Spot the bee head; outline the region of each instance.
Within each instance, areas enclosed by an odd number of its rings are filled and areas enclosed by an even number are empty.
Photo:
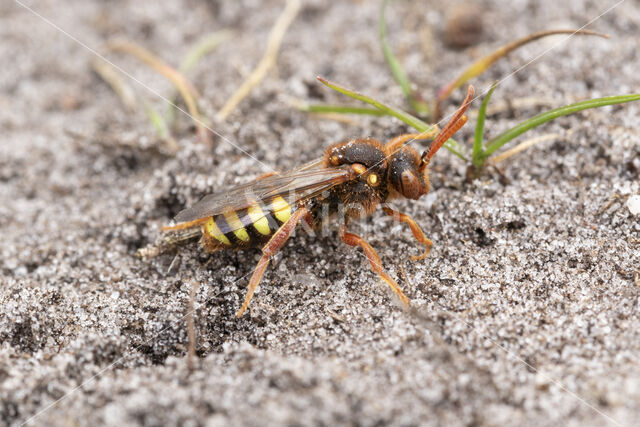
[[[430,188],[426,165],[417,151],[410,147],[405,146],[400,149],[391,155],[388,161],[388,169],[387,171],[388,183],[391,189],[405,197],[411,199],[417,199],[428,192]]]
[[[429,191],[430,185],[427,171],[429,163],[435,154],[453,134],[457,132],[466,122],[468,118],[464,115],[472,100],[475,93],[473,86],[469,86],[464,100],[462,104],[432,142],[428,150],[421,155],[411,147],[403,145],[396,149],[397,144],[392,141],[385,147],[389,157],[387,175],[390,188],[410,199],[417,199]]]

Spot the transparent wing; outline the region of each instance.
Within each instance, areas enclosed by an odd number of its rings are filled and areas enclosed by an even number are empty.
[[[175,218],[176,223],[186,223],[232,211],[236,212],[246,208],[257,202],[267,202],[276,197],[280,196],[294,208],[301,201],[311,198],[336,185],[346,182],[353,176],[350,167],[338,168],[322,168],[322,159],[318,159],[293,170],[250,182],[234,188],[229,191],[206,196],[194,205],[180,212]]]

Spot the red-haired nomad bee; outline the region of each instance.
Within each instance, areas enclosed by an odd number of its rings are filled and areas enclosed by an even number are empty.
[[[429,191],[428,165],[434,155],[448,139],[464,125],[467,119],[464,114],[472,99],[475,90],[470,86],[463,104],[422,155],[405,143],[434,135],[407,134],[396,137],[384,145],[375,139],[362,138],[334,144],[327,148],[323,157],[291,171],[261,178],[225,193],[208,195],[193,206],[179,213],[175,218],[176,224],[163,227],[163,231],[168,232],[163,243],[168,246],[199,236],[201,244],[208,253],[226,249],[261,248],[263,254],[252,275],[244,302],[237,313],[239,317],[245,312],[272,256],[283,246],[295,228],[303,222],[316,230],[330,214],[342,213],[344,220],[339,230],[340,239],[349,246],[361,246],[375,272],[389,285],[406,306],[409,300],[398,285],[382,268],[380,259],[375,250],[359,236],[347,231],[348,220],[353,217],[373,213],[380,204],[394,198],[403,197],[416,200]],[[429,252],[432,243],[411,217],[385,206],[382,211],[409,225],[417,241],[427,248],[422,255],[414,258],[421,259]],[[152,255],[154,250],[144,249],[138,253],[142,256]]]

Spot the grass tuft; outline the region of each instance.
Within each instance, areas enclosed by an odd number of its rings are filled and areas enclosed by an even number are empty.
[[[640,100],[640,94],[631,94],[629,95],[621,95],[588,100],[572,104],[541,113],[504,132],[486,143],[486,147],[482,154],[483,160],[488,158],[495,152],[507,143],[518,136],[542,124],[559,117],[564,116],[588,109],[596,108],[611,105],[615,105]]]
[[[483,101],[478,117],[476,129],[472,159],[472,165],[477,173],[484,167],[487,160],[498,150],[506,144],[524,133],[554,119],[588,109],[631,102],[640,100],[640,94],[620,95],[593,99],[579,102],[543,112],[524,121],[483,144],[482,139],[486,107],[495,87],[495,83]],[[529,147],[558,135],[553,134],[537,138],[533,138],[497,156],[495,162],[503,160]]]
[[[135,57],[154,69],[168,79],[174,85],[181,95],[187,107],[189,114],[194,122],[200,138],[204,143],[211,144],[210,136],[197,107],[197,103],[198,95],[195,89],[183,74],[174,68],[164,62],[146,49],[134,43],[126,41],[114,41],[107,44],[109,50],[127,53]]]

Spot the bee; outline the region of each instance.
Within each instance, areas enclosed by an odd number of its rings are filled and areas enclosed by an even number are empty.
[[[451,119],[436,136],[427,150],[420,154],[406,144],[411,141],[434,136],[437,130],[430,134],[403,134],[384,144],[372,138],[360,138],[334,144],[325,149],[323,157],[288,172],[270,174],[224,193],[208,195],[192,206],[178,213],[173,224],[161,228],[167,235],[162,243],[168,247],[200,236],[200,244],[209,253],[230,249],[261,248],[262,255],[250,279],[244,302],[237,313],[238,318],[246,311],[271,259],[283,246],[296,228],[302,224],[316,230],[330,217],[339,214],[343,217],[338,233],[341,240],[348,245],[361,247],[374,272],[382,278],[405,305],[409,306],[409,300],[395,280],[384,271],[380,258],[374,248],[361,237],[346,230],[350,219],[371,214],[381,205],[390,200],[399,198],[418,199],[430,190],[428,167],[432,158],[445,142],[467,122],[465,114],[474,94],[473,86],[469,86],[465,99]],[[392,209],[385,204],[382,208],[384,212],[409,226],[415,238],[425,249],[423,254],[412,259],[423,259],[429,252],[433,244],[410,216]],[[152,256],[154,251],[148,249],[139,251],[140,256]]]

